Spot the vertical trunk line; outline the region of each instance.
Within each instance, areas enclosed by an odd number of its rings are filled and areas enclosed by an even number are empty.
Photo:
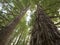
[[[31,37],[32,37],[34,38],[31,38],[30,43],[30,45],[55,45],[60,45],[60,41],[59,43],[60,39],[60,33],[59,33],[57,28],[51,20],[45,13],[41,6],[39,5],[37,5],[37,9],[35,13],[36,13],[36,19],[34,23],[36,23],[34,25],[31,33]],[[31,42],[32,40],[33,42],[33,44]]]

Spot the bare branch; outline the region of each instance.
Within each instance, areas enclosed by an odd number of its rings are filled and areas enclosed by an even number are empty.
[[[60,14],[58,17],[58,15],[56,16],[48,16],[51,18],[60,18]]]
[[[59,22],[54,25],[59,25],[60,23],[60,22]]]

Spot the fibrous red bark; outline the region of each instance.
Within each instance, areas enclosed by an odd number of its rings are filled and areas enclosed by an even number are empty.
[[[33,26],[32,33],[31,31],[31,36],[30,45],[60,45],[60,34],[57,28],[51,20],[50,17],[47,16],[43,10],[38,4],[37,6],[36,15],[36,19],[34,23],[35,23]]]

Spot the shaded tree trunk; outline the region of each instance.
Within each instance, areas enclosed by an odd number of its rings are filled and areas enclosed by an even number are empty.
[[[28,7],[24,8],[20,13],[20,15],[18,15],[11,23],[10,21],[10,25],[9,23],[6,28],[4,30],[0,30],[0,45],[9,45],[7,43],[9,40],[8,39],[11,34],[15,28],[17,24],[18,24],[20,20],[24,15],[28,9]]]
[[[38,4],[37,6],[36,15],[35,25],[34,23],[32,31],[31,34],[31,36],[30,45],[60,45],[60,33],[59,33],[57,28],[51,20],[50,17],[47,16],[43,10],[42,7],[41,8]]]

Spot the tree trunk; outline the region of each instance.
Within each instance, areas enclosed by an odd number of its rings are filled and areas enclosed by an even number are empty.
[[[36,19],[34,23],[35,23],[33,26],[33,28],[31,34],[30,45],[60,45],[60,33],[59,33],[57,28],[51,20],[50,17],[47,16],[44,11],[43,11],[41,6],[37,5],[36,15]]]
[[[7,43],[9,40],[8,41],[9,37],[18,23],[19,23],[20,19],[23,17],[26,12],[28,8],[28,7],[24,8],[20,13],[20,15],[19,15],[11,22],[10,23],[4,30],[0,30],[0,45],[9,45]]]

